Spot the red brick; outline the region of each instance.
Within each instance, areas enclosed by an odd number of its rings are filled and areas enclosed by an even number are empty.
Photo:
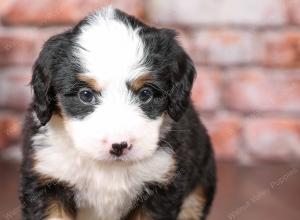
[[[17,116],[9,114],[1,114],[0,117],[0,149],[8,146],[15,143],[20,140],[21,133],[22,121],[19,116]]]
[[[206,68],[197,68],[197,77],[194,83],[194,86],[192,92],[192,98],[195,108],[199,111],[206,111],[217,110],[220,104],[220,90],[222,81],[221,80],[221,75],[220,71],[216,69]]]
[[[24,110],[28,105],[31,99],[31,91],[29,85],[28,85],[30,81],[31,77],[31,68],[7,68],[5,69],[0,69],[0,107],[8,109]]]
[[[240,140],[241,129],[240,118],[236,116],[223,114],[219,115],[213,117],[211,116],[202,117],[203,120],[208,129],[208,131],[212,139],[213,146],[215,150],[216,157],[222,159],[236,159],[238,155]]]
[[[281,160],[300,159],[300,118],[272,118],[258,118],[246,121],[244,125],[244,129],[245,146],[248,152],[255,158],[267,160]]]
[[[300,31],[296,31],[274,32],[270,32],[263,34],[262,39],[263,50],[262,55],[262,64],[269,66],[292,67],[300,67]]]
[[[177,0],[146,0],[146,6],[149,18],[156,23],[164,23],[168,24],[173,23],[177,23],[183,25],[236,25],[275,26],[284,25],[287,21],[287,17],[284,3],[284,0],[228,0],[217,1],[207,0],[191,0],[187,1]]]
[[[232,30],[224,29],[215,29],[211,30],[206,30],[197,32],[193,35],[192,40],[194,44],[194,50],[192,54],[194,59],[196,63],[219,65],[225,66],[230,65],[237,65],[251,63],[256,62],[257,58],[257,54],[260,47],[255,35],[249,32],[245,31]]]
[[[14,0],[1,0],[0,3],[0,20],[1,22],[1,18],[2,14],[5,14],[11,5],[12,5],[13,1]]]
[[[288,11],[289,20],[291,24],[298,25],[300,24],[300,1],[298,0],[286,0],[287,7]]]
[[[0,65],[25,64],[32,64],[37,55],[38,51],[37,46],[38,48],[37,41],[37,36],[30,31],[7,31],[9,32],[0,31]]]
[[[131,1],[127,0],[125,1],[115,0],[63,0],[65,1],[57,0],[45,0],[41,1],[29,0],[16,0],[15,3],[4,17],[3,20],[5,24],[16,25],[24,24],[27,25],[41,25],[46,26],[56,24],[60,25],[65,24],[75,23],[93,11],[98,9],[109,4],[111,4],[124,10],[131,14],[142,17],[143,13],[142,0],[136,0]]]
[[[276,111],[280,112],[283,111],[300,113],[300,79],[299,70],[291,71],[279,71],[254,68],[250,69],[244,68],[232,70],[225,79],[227,79],[226,86],[224,89],[224,99],[227,107],[232,110],[236,110],[245,112],[258,111]]]
[[[51,36],[58,32],[62,31],[62,28],[50,28],[44,29],[22,28],[14,29],[8,28],[10,29],[0,29],[0,66],[17,65],[32,65],[42,47],[42,44]]]
[[[125,12],[135,16],[142,19],[145,15],[145,11],[144,2],[143,0],[112,0],[112,2],[111,4],[115,7],[125,11]]]

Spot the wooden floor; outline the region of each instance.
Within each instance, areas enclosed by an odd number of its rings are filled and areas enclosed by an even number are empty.
[[[300,166],[292,166],[280,164],[274,164],[252,167],[243,167],[230,163],[218,163],[218,193],[209,220],[228,220],[232,219],[245,220],[300,220]],[[18,166],[10,164],[6,162],[0,161],[0,220],[15,220],[20,219],[20,212],[17,198],[18,178]]]

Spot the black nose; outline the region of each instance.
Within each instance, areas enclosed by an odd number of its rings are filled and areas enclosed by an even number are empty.
[[[128,148],[128,143],[126,142],[122,142],[120,143],[116,143],[112,144],[112,150],[111,148],[110,153],[116,156],[121,156],[123,153],[124,149]]]

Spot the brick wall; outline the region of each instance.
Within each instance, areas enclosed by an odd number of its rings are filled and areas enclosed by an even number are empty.
[[[93,10],[108,4],[112,4],[148,22],[159,26],[176,28],[180,34],[179,39],[194,60],[198,70],[198,75],[193,92],[193,100],[211,134],[218,158],[246,162],[278,160],[282,161],[299,160],[300,156],[300,0],[162,0],[45,0],[41,1],[31,0],[0,0],[0,148],[18,144],[23,113],[31,97],[30,89],[27,85],[30,79],[31,67],[43,42],[50,36],[67,28]]]

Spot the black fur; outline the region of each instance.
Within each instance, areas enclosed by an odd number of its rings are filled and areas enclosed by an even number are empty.
[[[155,220],[175,220],[179,214],[184,198],[198,186],[203,188],[206,203],[203,210],[202,219],[206,218],[213,200],[216,184],[214,157],[209,137],[205,128],[199,121],[198,117],[190,102],[190,94],[194,78],[196,73],[192,61],[176,41],[176,33],[172,30],[149,27],[136,19],[122,12],[117,9],[117,18],[134,28],[141,28],[140,35],[146,47],[147,55],[145,64],[150,70],[155,80],[147,86],[153,89],[154,97],[150,103],[140,104],[147,117],[154,119],[166,112],[172,119],[170,130],[158,144],[162,148],[168,148],[173,147],[177,168],[171,182],[166,186],[151,183],[147,186],[152,189],[153,194],[141,195],[134,209],[143,209]],[[34,92],[34,97],[32,105],[28,112],[24,128],[24,142],[22,174],[21,203],[23,207],[23,219],[38,220],[47,218],[45,213],[51,199],[59,200],[71,215],[76,215],[76,204],[74,198],[77,191],[67,184],[53,180],[41,181],[42,177],[33,171],[34,161],[33,154],[36,150],[32,144],[31,138],[42,130],[38,129],[49,122],[53,113],[59,113],[60,109],[57,101],[61,102],[68,117],[74,117],[82,119],[95,110],[95,105],[85,105],[79,101],[77,94],[79,90],[86,85],[78,79],[78,73],[84,72],[79,60],[69,52],[77,48],[74,38],[80,33],[79,27],[89,23],[88,17],[71,30],[49,39],[43,48],[33,70],[32,85]],[[95,91],[97,104],[101,104],[101,95]],[[32,117],[33,110],[42,124],[34,121]],[[132,91],[132,97],[137,95]]]

